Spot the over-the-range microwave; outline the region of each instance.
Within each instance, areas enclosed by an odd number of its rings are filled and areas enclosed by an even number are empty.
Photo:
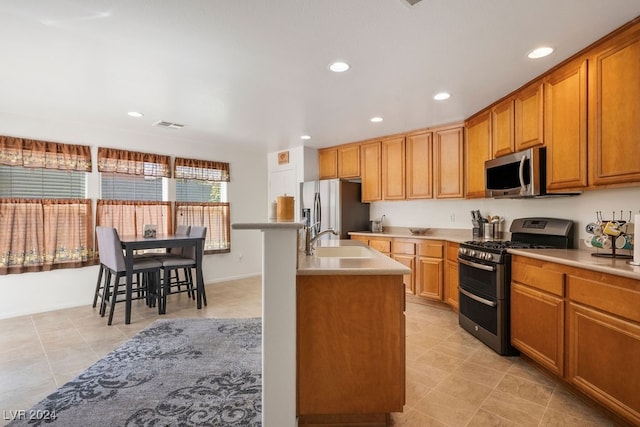
[[[489,160],[485,162],[485,191],[486,197],[501,198],[526,198],[559,196],[576,195],[580,193],[546,193],[546,147],[536,147]]]

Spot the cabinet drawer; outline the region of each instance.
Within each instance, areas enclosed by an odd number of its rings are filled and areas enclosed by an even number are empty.
[[[442,259],[444,254],[444,247],[443,242],[439,241],[427,241],[429,242],[419,243],[419,255],[424,257],[437,258]]]
[[[592,280],[582,277],[571,275],[567,276],[567,293],[570,300],[584,304],[631,320],[636,322],[640,322],[640,287],[640,281],[607,275],[606,274],[600,275],[595,274],[597,280]]]
[[[450,243],[447,243],[446,252],[446,258],[448,261],[452,261],[457,262],[459,246],[459,245],[460,244],[448,242]]]
[[[391,240],[389,239],[369,239],[369,246],[374,249],[384,253],[390,253],[391,245]]]
[[[398,254],[415,255],[416,251],[415,246],[417,245],[413,242],[409,242],[393,240],[392,243],[392,251],[394,254]]]
[[[557,271],[552,271],[545,267],[544,263],[535,263],[541,265],[535,265],[532,263],[526,262],[521,259],[516,259],[512,264],[512,281],[518,282],[543,291],[562,297],[564,296],[564,282],[565,274]]]

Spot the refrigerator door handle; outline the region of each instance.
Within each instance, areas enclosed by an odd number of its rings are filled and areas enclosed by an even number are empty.
[[[317,235],[320,232],[321,224],[321,215],[322,217],[321,206],[320,194],[319,192],[315,194],[314,207],[314,222],[313,226]]]

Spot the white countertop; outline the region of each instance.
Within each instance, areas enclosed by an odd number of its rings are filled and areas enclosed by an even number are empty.
[[[596,253],[595,249],[509,249],[508,253],[534,258],[566,265],[640,280],[640,266],[629,265],[627,260],[591,256],[592,253]],[[451,242],[460,243],[471,240],[479,240],[473,237],[470,229],[429,229],[425,235],[413,235],[407,227],[386,227],[382,233],[362,232],[351,232],[350,235],[402,238],[443,240]],[[509,233],[504,233],[503,240],[509,240]]]
[[[306,256],[304,252],[299,252],[298,257],[298,264],[297,275],[399,275],[412,273],[409,268],[387,256],[371,248],[356,240],[339,240],[321,241],[318,242],[317,247],[324,246],[361,246],[370,252],[371,257],[367,258],[348,258],[320,257],[313,255]]]

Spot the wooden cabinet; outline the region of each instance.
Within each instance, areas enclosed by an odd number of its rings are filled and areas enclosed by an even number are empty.
[[[640,183],[640,23],[636,27],[617,36],[599,48],[589,59],[589,126],[590,168],[591,184],[598,186]]]
[[[362,144],[360,149],[361,161],[362,189],[362,202],[369,202],[382,200],[381,153],[381,144],[380,141]]]
[[[493,158],[512,153],[515,151],[515,125],[514,102],[514,98],[509,98],[492,107],[492,142]]]
[[[456,127],[438,129],[434,131],[434,152],[435,192],[436,198],[464,198],[464,126],[454,126]]]
[[[456,311],[458,311],[459,303],[459,293],[458,288],[459,284],[458,261],[457,259],[458,255],[459,243],[447,242],[446,245],[446,255],[444,281],[445,302],[451,306]]]
[[[567,279],[568,314],[567,318],[568,350],[567,379],[579,389],[626,419],[633,425],[640,425],[640,356],[640,287],[640,281],[579,269],[572,269]]]
[[[319,179],[332,179],[338,177],[338,168],[337,166],[338,152],[337,148],[331,148],[329,149],[324,149],[318,150],[319,168]]]
[[[433,147],[432,136],[432,132],[421,132],[407,135],[405,140],[406,160],[406,199],[424,199],[433,197],[432,172],[433,168],[432,153]]]
[[[560,68],[545,78],[544,88],[545,140],[547,148],[547,191],[580,189],[587,186],[587,106],[586,102],[587,90],[587,60],[578,60]]]
[[[465,145],[465,166],[466,188],[466,198],[485,198],[485,171],[484,166],[486,161],[492,159],[491,140],[491,111],[488,110],[483,113],[473,118],[466,123],[467,133],[467,137]]]
[[[438,241],[427,240],[422,242],[418,245],[417,272],[416,277],[416,295],[432,300],[443,301],[443,284],[444,262],[443,258],[444,254],[444,242]]]
[[[297,379],[297,411],[299,424],[316,424],[323,415],[331,414],[334,425],[343,425],[346,421],[368,414],[402,412],[405,401],[405,343],[404,288],[400,275],[323,275],[297,276]]]
[[[403,280],[406,292],[410,294],[415,294],[415,282],[416,260],[416,242],[394,238],[392,241],[392,258],[411,269],[411,273],[404,275]]]
[[[381,142],[382,158],[382,200],[400,200],[405,199],[405,138],[403,136],[389,139],[386,139]]]
[[[544,95],[543,84],[540,80],[531,84],[527,87],[519,91],[515,99],[515,147],[517,152],[531,147],[544,145],[544,118],[543,113],[544,105],[543,101]]]
[[[368,239],[368,245],[374,249],[379,251],[386,255],[390,255],[391,251],[391,244],[392,238],[377,237],[373,238],[373,237]]]
[[[337,172],[339,178],[360,178],[360,148],[359,144],[350,144],[348,145],[337,147]]]
[[[564,330],[565,326],[564,317],[564,275],[562,267],[538,260],[518,256],[514,256],[512,260],[511,307],[511,339],[512,345],[551,371],[560,376],[564,375]]]

